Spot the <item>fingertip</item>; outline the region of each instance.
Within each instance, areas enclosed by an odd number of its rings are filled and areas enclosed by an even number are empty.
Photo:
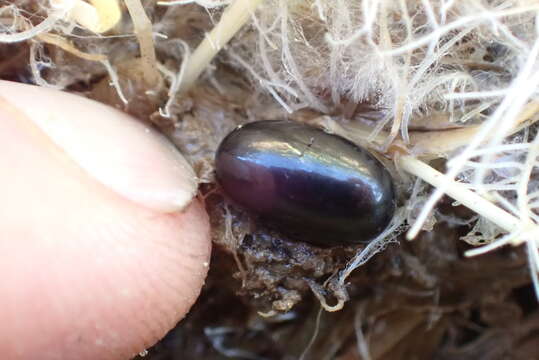
[[[1,96],[39,127],[49,138],[85,171],[104,185],[126,198],[144,206],[163,212],[172,212],[180,210],[188,204],[196,193],[197,179],[190,165],[181,154],[165,138],[150,127],[117,110],[83,97],[34,86],[0,80],[0,92]]]
[[[14,244],[0,243],[2,253],[11,255],[0,266],[3,279],[0,289],[0,321],[11,326],[0,327],[0,350],[6,359],[95,359],[110,360],[129,359],[157,342],[184,317],[198,297],[208,270],[211,247],[207,214],[199,201],[195,200],[180,213],[156,215],[140,208],[126,214],[122,209],[112,224],[107,224],[110,216],[100,224],[82,213],[90,223],[85,230],[94,233],[59,233],[56,228],[50,229],[47,237],[34,239],[32,243]],[[49,243],[49,236],[54,237],[56,244]],[[70,227],[78,220],[68,219]]]
[[[5,149],[0,154],[0,162],[5,165],[0,169],[0,197],[3,201],[0,219],[0,253],[5,254],[0,264],[0,322],[11,326],[0,327],[0,350],[4,357],[12,359],[128,359],[157,341],[185,315],[197,298],[208,270],[211,247],[209,219],[203,204],[192,197],[197,188],[191,168],[183,167],[176,151],[164,150],[168,145],[140,130],[108,130],[97,126],[65,124],[66,118],[58,118],[50,108],[43,110],[40,118],[46,125],[33,126],[37,122],[27,119],[38,114],[43,101],[41,91],[32,104],[35,108],[30,112],[21,110],[24,102],[10,100],[10,105],[0,104],[0,141]],[[107,146],[100,146],[99,141],[82,141],[79,145],[68,142],[88,135],[95,139],[105,134],[109,137]],[[145,173],[155,174],[155,179],[146,181],[134,178]],[[131,157],[136,161],[146,155],[145,162],[129,164]],[[107,178],[106,171],[115,172],[116,180]],[[0,88],[3,97],[7,85],[1,83]],[[121,154],[115,157],[112,153],[117,146]],[[183,178],[176,174],[186,172],[190,175]],[[97,169],[91,166],[100,166],[99,160],[107,164]],[[90,136],[80,129],[95,132]],[[160,179],[160,175],[172,177],[167,180]],[[186,195],[176,195],[182,188]],[[28,101],[31,91],[23,97]]]

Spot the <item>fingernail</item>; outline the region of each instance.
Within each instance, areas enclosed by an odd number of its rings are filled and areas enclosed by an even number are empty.
[[[192,168],[178,150],[163,136],[151,128],[115,109],[80,96],[34,86],[4,81],[0,81],[0,96],[17,108],[35,123],[50,139],[91,176],[120,195],[138,204],[163,212],[174,212],[183,209],[193,198],[197,189],[197,179]]]

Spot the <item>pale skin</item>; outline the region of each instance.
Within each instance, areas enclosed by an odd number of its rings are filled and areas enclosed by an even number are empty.
[[[210,244],[208,217],[200,201],[192,197],[196,181],[175,150],[156,134],[120,113],[78,98],[0,81],[0,183],[1,204],[0,211],[0,352],[5,359],[129,359],[160,339],[184,317],[198,296],[209,266]]]

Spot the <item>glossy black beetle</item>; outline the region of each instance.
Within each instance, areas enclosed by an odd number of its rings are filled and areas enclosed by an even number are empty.
[[[218,148],[215,161],[217,179],[228,196],[239,205],[258,214],[265,220],[278,226],[280,231],[294,238],[324,246],[342,245],[367,241],[381,233],[389,223],[395,211],[395,194],[391,176],[382,164],[364,149],[340,136],[329,134],[320,129],[296,122],[276,120],[254,122],[239,127],[226,136]]]

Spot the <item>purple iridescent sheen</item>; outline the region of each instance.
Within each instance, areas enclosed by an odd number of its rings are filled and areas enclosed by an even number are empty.
[[[367,151],[340,136],[329,134],[317,128],[291,121],[256,121],[237,128],[224,138],[216,154],[216,176],[224,191],[233,202],[259,215],[262,220],[293,238],[320,245],[329,246],[363,242],[372,239],[384,230],[393,216],[395,209],[395,194],[391,176],[384,166]]]

